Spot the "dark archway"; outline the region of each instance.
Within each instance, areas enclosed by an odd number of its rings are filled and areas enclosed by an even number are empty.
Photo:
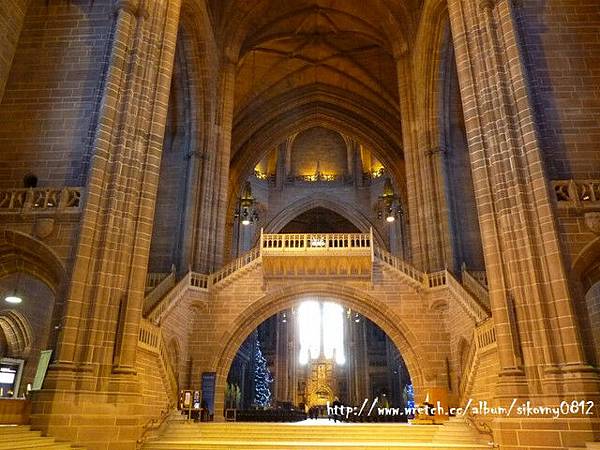
[[[321,207],[315,207],[298,215],[284,226],[279,233],[360,233],[361,231],[350,221],[341,215],[329,209]]]

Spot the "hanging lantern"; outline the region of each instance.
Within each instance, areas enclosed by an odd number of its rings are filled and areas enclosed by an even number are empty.
[[[391,223],[403,214],[402,208],[398,197],[395,193],[390,178],[386,178],[384,184],[383,192],[381,196],[379,196],[379,200],[378,219],[384,219],[385,217],[386,222]]]
[[[22,298],[19,294],[19,285],[20,273],[17,273],[17,278],[15,288],[10,294],[7,294],[4,300],[7,303],[14,304],[18,304],[22,303],[23,299]]]
[[[242,195],[239,201],[239,206],[236,212],[235,217],[241,221],[242,225],[247,226],[259,220],[258,212],[256,210],[256,203],[255,199],[252,194],[251,183],[247,181],[244,188]]]

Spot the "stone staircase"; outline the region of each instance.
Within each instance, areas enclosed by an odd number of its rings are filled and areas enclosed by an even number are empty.
[[[76,447],[64,442],[57,442],[53,437],[43,437],[41,431],[32,431],[29,426],[24,426],[0,425],[0,450],[35,449],[53,450],[80,449],[84,447]]]
[[[168,423],[160,438],[146,442],[142,448],[149,450],[182,450],[186,449],[209,450],[251,450],[277,449],[281,450],[322,449],[336,450],[341,449],[409,449],[413,450],[428,449],[458,450],[463,449],[483,450],[491,448],[486,438],[481,436],[462,421],[451,421],[444,425],[378,424],[334,424],[324,419],[317,422],[309,421],[294,423],[191,423],[178,421]]]

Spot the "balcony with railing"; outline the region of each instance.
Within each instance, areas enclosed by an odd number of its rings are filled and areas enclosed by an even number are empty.
[[[0,190],[0,214],[13,213],[76,213],[80,211],[82,204],[82,200],[83,188],[77,187],[62,187],[58,188],[44,188],[6,189]]]
[[[373,257],[373,237],[372,233],[323,233],[301,234],[262,234],[259,245],[265,277],[324,276],[355,277],[371,277]]]
[[[556,180],[551,183],[554,190],[555,198],[559,208],[575,208],[592,209],[596,210],[600,205],[600,180]]]

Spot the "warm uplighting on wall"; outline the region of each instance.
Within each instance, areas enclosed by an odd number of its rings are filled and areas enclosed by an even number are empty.
[[[255,169],[254,174],[257,179],[262,180],[267,180],[269,177],[270,176],[266,173],[261,172],[259,169]]]

